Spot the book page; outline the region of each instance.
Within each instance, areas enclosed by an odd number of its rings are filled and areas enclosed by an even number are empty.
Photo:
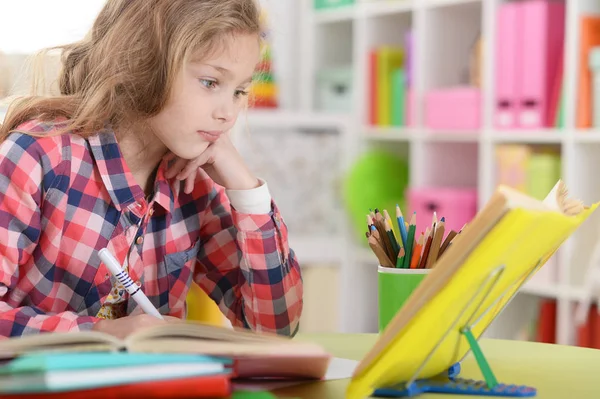
[[[153,340],[159,340],[171,338],[181,338],[211,340],[216,340],[232,342],[286,342],[291,340],[290,338],[276,335],[275,334],[257,333],[245,329],[235,328],[229,328],[194,322],[187,321],[180,323],[171,323],[147,328],[129,336],[127,340],[129,342]]]
[[[184,337],[178,338],[172,337],[158,339],[129,341],[127,349],[132,352],[157,353],[195,353],[216,356],[229,356],[233,357],[244,356],[282,356],[287,357],[292,356],[296,357],[311,356],[321,356],[327,353],[319,346],[313,343],[296,341],[271,343],[239,342],[185,338]]]
[[[87,332],[51,333],[43,333],[13,338],[4,340],[0,340],[0,358],[11,358],[24,353],[42,351],[66,351],[70,352],[93,351],[119,350],[124,347],[124,343],[117,338],[110,335],[91,331]]]
[[[203,353],[209,355],[242,356],[251,355],[312,356],[328,356],[327,352],[319,345],[273,334],[258,333],[243,329],[234,329],[203,324],[195,322],[184,322],[180,323],[171,323],[150,328],[131,335],[126,341],[126,346],[128,350],[136,352],[164,352],[187,353]]]

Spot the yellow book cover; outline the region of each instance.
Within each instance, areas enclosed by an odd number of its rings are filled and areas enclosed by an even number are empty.
[[[384,126],[390,126],[392,123],[391,111],[392,101],[392,77],[395,69],[402,67],[403,63],[404,53],[402,49],[390,46],[382,46],[377,49],[377,93],[378,97],[377,100],[378,108],[377,113],[378,124]]]
[[[432,270],[389,324],[371,350],[362,360],[356,369],[346,393],[347,399],[367,398],[378,388],[389,387],[418,378],[429,378],[443,373],[469,353],[470,347],[461,329],[469,324],[475,339],[479,337],[522,285],[560,246],[599,205],[585,206],[580,201],[568,198],[566,187],[560,180],[542,202],[507,186],[500,186],[486,205],[456,239],[434,266]]]

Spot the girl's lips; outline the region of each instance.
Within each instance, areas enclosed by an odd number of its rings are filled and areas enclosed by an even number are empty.
[[[198,131],[198,132],[204,139],[208,141],[213,142],[219,139],[219,138],[223,132],[219,131]]]

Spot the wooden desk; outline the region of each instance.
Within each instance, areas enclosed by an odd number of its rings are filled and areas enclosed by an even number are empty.
[[[481,346],[499,382],[529,385],[538,389],[538,399],[600,398],[600,350],[575,347],[515,341],[482,339]],[[373,334],[299,334],[297,339],[307,340],[319,343],[329,350],[334,356],[339,357],[360,360],[372,346],[378,337]],[[289,397],[319,399],[335,398],[344,399],[348,380],[338,380],[336,381],[308,383],[273,391],[279,397]],[[462,365],[461,377],[483,379],[474,360],[470,354]],[[419,399],[441,399],[442,395],[422,395]],[[452,396],[452,398],[474,399],[476,396]]]

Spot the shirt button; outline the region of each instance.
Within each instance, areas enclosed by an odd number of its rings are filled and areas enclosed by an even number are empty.
[[[143,238],[144,237],[141,236],[137,237],[136,242],[137,245],[141,245],[143,242]]]
[[[149,215],[152,216],[154,213],[154,209],[150,209],[149,211]]]

